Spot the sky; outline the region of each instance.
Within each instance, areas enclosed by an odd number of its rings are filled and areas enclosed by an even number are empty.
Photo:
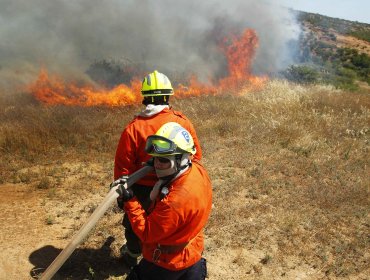
[[[306,12],[316,13],[327,16],[354,21],[370,24],[370,0],[279,0],[278,2],[283,6]]]

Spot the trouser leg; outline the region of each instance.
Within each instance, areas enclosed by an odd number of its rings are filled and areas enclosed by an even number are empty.
[[[181,270],[182,271],[171,271],[156,265],[144,259],[142,259],[138,265],[134,267],[132,273],[137,275],[136,276],[141,280],[159,280],[157,279],[166,280],[178,280],[180,279],[182,275],[184,275],[185,271]]]
[[[137,237],[132,228],[129,220],[127,215],[125,214],[123,218],[123,222],[122,222],[124,229],[124,233],[126,241],[126,246],[130,253],[135,254],[141,254],[141,246],[139,238]]]
[[[204,280],[207,274],[206,261],[203,257],[202,259],[190,267],[182,270],[176,271],[172,271],[161,267],[144,259],[142,259],[138,265],[133,268],[127,279],[154,280],[159,280],[157,279],[166,280]]]
[[[178,280],[203,280],[206,278],[207,274],[207,267],[206,260],[205,258],[201,258],[197,263],[187,269],[187,272]]]

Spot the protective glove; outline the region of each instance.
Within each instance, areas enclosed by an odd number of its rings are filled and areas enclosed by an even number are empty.
[[[124,176],[115,181],[110,184],[110,189],[114,187],[118,186],[117,190],[116,190],[119,195],[119,197],[117,197],[117,203],[119,208],[123,209],[123,206],[124,202],[128,201],[134,197],[134,195],[132,189],[128,188],[127,187],[127,182],[128,176]]]

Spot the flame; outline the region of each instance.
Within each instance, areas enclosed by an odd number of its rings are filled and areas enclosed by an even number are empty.
[[[245,91],[246,87],[250,90],[261,87],[266,79],[266,77],[256,77],[251,74],[252,59],[254,58],[255,52],[258,46],[258,38],[254,30],[250,29],[246,29],[240,37],[239,37],[233,33],[229,38],[225,38],[221,47],[226,57],[228,62],[229,76],[219,81],[219,87],[224,90],[228,89],[229,91],[238,92],[242,87]]]
[[[198,80],[196,76],[192,76],[186,85],[181,84],[175,88],[175,97],[180,98],[191,96],[198,96],[206,94],[211,95],[220,95],[226,93],[242,94],[249,91],[262,88],[268,77],[260,77],[251,75],[251,68],[255,52],[258,46],[258,38],[254,30],[250,29],[246,29],[240,36],[233,34],[226,38],[221,42],[220,47],[228,62],[228,76],[217,81],[210,80],[210,83],[203,83]],[[39,101],[53,105],[60,104],[82,106],[97,106],[99,105],[112,106],[139,104],[142,99],[140,92],[141,86],[141,82],[138,77],[131,80],[130,85],[121,84],[112,89],[99,89],[91,85],[86,85],[82,86],[75,83],[66,83],[57,76],[50,76],[45,69],[42,69],[37,80],[30,87],[31,92]]]
[[[50,77],[45,69],[42,69],[37,80],[30,88],[31,91],[37,99],[45,103],[53,105],[60,104],[68,105],[87,106],[107,105],[109,106],[128,105],[141,102],[140,97],[136,94],[141,88],[141,82],[138,80],[132,80],[130,86],[123,84],[121,84],[110,90],[104,89],[96,89],[89,85],[81,87],[76,84],[67,84],[58,77],[54,76]]]

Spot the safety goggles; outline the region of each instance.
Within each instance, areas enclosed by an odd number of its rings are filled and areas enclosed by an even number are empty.
[[[164,154],[162,155],[168,154],[172,154],[177,151],[177,145],[172,141],[164,137],[156,135],[152,135],[147,138],[145,149],[145,151],[149,154]]]

